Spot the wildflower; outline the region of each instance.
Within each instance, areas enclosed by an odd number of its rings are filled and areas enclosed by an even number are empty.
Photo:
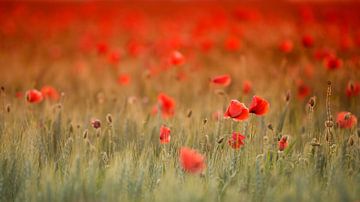
[[[96,47],[97,49],[98,54],[103,54],[107,53],[108,49],[108,45],[106,43],[102,42],[100,43],[98,43]]]
[[[338,58],[337,57],[332,55],[333,56],[329,56],[324,59],[324,65],[327,70],[335,70],[341,68],[342,64],[342,60]]]
[[[182,167],[184,171],[195,174],[198,173],[202,172],[205,168],[206,166],[204,162],[204,158],[203,155],[202,155],[195,150],[186,147],[182,147],[180,151],[180,162]]]
[[[314,43],[314,39],[312,35],[307,34],[303,36],[302,39],[302,43],[305,48],[309,48],[313,47]]]
[[[268,112],[269,108],[269,102],[262,98],[257,96],[254,96],[250,105],[249,110],[250,113],[253,113],[260,116],[263,115],[264,115]]]
[[[91,122],[92,127],[96,129],[100,128],[101,126],[101,121],[97,119],[92,119]]]
[[[117,83],[120,85],[128,85],[131,81],[131,77],[127,74],[120,74],[117,79]]]
[[[292,52],[293,48],[293,42],[291,40],[285,39],[287,40],[282,41],[279,46],[280,51],[284,53],[288,53]]]
[[[225,41],[225,49],[228,51],[234,52],[240,49],[241,44],[239,38],[238,38],[234,36],[232,36],[228,37]]]
[[[357,117],[349,112],[343,111],[345,112],[339,112],[337,116],[337,123],[340,128],[351,128],[355,126],[356,126],[357,122]]]
[[[233,101],[232,99],[224,115],[224,118],[231,118],[236,121],[239,121],[247,119],[249,115],[249,111],[247,107],[242,103],[237,100],[234,99]]]
[[[54,87],[50,86],[44,86],[41,88],[41,92],[43,96],[45,99],[49,99],[55,101],[59,100],[60,96],[58,92]]]
[[[173,65],[179,66],[185,63],[185,59],[183,55],[178,51],[173,51],[170,58],[170,63]]]
[[[288,137],[286,136],[282,136],[279,142],[278,143],[278,147],[279,151],[282,151],[286,149],[288,145]]]
[[[31,89],[26,92],[26,100],[30,103],[37,104],[35,103],[40,103],[43,99],[43,94],[39,91],[35,89]]]
[[[108,59],[110,63],[115,65],[119,63],[120,59],[120,52],[116,50],[113,51],[109,54]]]
[[[230,85],[231,81],[231,77],[229,75],[225,74],[225,75],[216,76],[211,79],[211,82],[217,85],[220,85],[225,87]]]
[[[170,142],[170,128],[167,127],[163,125],[160,128],[160,142],[161,144],[165,144]]]
[[[299,81],[297,85],[297,97],[302,100],[303,99],[309,95],[311,91],[309,86],[304,83],[303,81]]]
[[[156,106],[155,105],[152,112],[156,114],[158,111],[158,107],[159,107],[160,110],[162,114],[163,118],[168,118],[174,115],[175,109],[175,103],[174,99],[164,93],[160,93],[158,96],[158,106]]]
[[[244,146],[244,142],[243,141],[246,137],[237,132],[233,132],[232,135],[232,137],[228,140],[228,144],[234,149],[239,149],[243,144]]]
[[[250,93],[252,89],[252,85],[250,81],[246,80],[243,82],[242,92],[245,94],[249,94]]]
[[[355,97],[359,95],[360,93],[360,83],[358,82],[354,82],[356,83],[349,81],[346,87],[346,96],[349,97]]]

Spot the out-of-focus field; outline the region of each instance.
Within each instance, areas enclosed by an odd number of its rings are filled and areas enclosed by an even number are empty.
[[[30,3],[0,2],[0,201],[248,201],[360,201],[360,132],[356,117],[360,116],[360,3],[264,3],[257,5],[253,3],[215,2],[126,2],[34,2]]]

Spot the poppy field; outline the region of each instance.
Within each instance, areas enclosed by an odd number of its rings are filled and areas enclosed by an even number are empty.
[[[228,1],[124,1],[104,2],[100,1],[16,2],[0,2],[0,201],[189,201],[193,202],[242,201],[360,201],[360,83],[360,3],[347,1],[339,2],[316,1],[312,3],[266,1],[259,3]]]

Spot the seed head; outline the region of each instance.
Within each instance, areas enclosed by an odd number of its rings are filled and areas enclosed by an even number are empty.
[[[113,119],[111,114],[107,114],[106,117],[106,121],[107,119],[108,124],[112,124],[113,120]]]

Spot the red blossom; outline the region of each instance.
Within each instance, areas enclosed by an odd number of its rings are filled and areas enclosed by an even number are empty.
[[[299,81],[297,85],[297,97],[301,100],[305,99],[308,95],[309,97],[309,95],[311,91],[310,87],[303,82],[304,81]]]
[[[41,88],[41,92],[43,96],[45,99],[49,99],[55,101],[59,100],[60,96],[58,92],[54,87],[50,86],[44,86]]]
[[[120,85],[128,85],[131,81],[131,77],[127,74],[120,74],[117,79],[117,83]]]
[[[355,97],[359,95],[360,93],[360,84],[359,82],[355,82],[349,81],[346,87],[346,88],[345,92],[347,97]]]
[[[288,53],[292,52],[293,48],[293,42],[291,40],[287,39],[283,41],[282,41],[279,46],[280,51],[284,53]]]
[[[204,170],[206,166],[205,164],[203,155],[202,155],[195,150],[186,147],[182,147],[180,151],[180,163],[184,171],[195,174],[200,173]]]
[[[107,53],[109,48],[107,44],[103,42],[99,42],[101,43],[98,43],[96,47],[97,49],[98,54],[105,54]]]
[[[31,89],[26,92],[26,100],[30,103],[36,104],[41,102],[43,99],[43,94],[39,91],[35,89]]]
[[[115,65],[119,63],[120,61],[120,52],[116,50],[113,51],[109,54],[108,59],[110,63]]]
[[[173,116],[175,112],[175,104],[176,106],[175,100],[171,97],[167,95],[164,93],[160,93],[158,96],[158,105],[154,106],[153,111],[154,114],[158,113],[158,107],[160,110],[163,118],[168,118]]]
[[[170,128],[167,127],[163,125],[160,128],[160,142],[161,144],[165,144],[170,142],[170,135],[171,131]]]
[[[249,94],[252,90],[252,85],[250,81],[246,80],[243,82],[242,92],[245,94]]]
[[[173,65],[179,66],[184,64],[185,63],[185,59],[182,53],[178,51],[173,51],[170,58],[170,63]]]
[[[228,141],[228,144],[234,149],[238,149],[245,144],[244,143],[243,141],[246,137],[242,135],[238,132],[234,132],[233,131],[232,136]]]
[[[230,85],[231,81],[231,77],[229,75],[225,74],[226,75],[221,75],[213,77],[211,80],[211,82],[217,85],[220,85],[225,87]]]
[[[288,145],[288,142],[287,138],[288,140],[287,136],[282,136],[279,142],[278,143],[278,147],[279,151],[282,151],[286,149]]]
[[[312,35],[307,34],[303,36],[302,39],[302,43],[305,48],[310,48],[314,46],[314,39]]]
[[[340,128],[353,128],[357,123],[357,117],[349,112],[343,111],[344,112],[339,112],[337,116],[337,123]]]
[[[270,105],[268,101],[258,96],[254,96],[250,105],[249,110],[250,113],[253,113],[260,116],[263,115],[264,115],[268,112],[269,108]]]
[[[324,65],[327,70],[335,70],[341,68],[342,64],[342,60],[335,56],[329,56],[324,59]]]
[[[247,119],[249,115],[249,111],[247,107],[242,103],[237,100],[234,99],[233,101],[232,99],[225,113],[224,114],[224,118],[231,118],[236,121],[246,120]]]
[[[233,36],[229,36],[225,41],[225,48],[227,51],[234,52],[239,50],[241,45],[240,40],[238,37]]]

